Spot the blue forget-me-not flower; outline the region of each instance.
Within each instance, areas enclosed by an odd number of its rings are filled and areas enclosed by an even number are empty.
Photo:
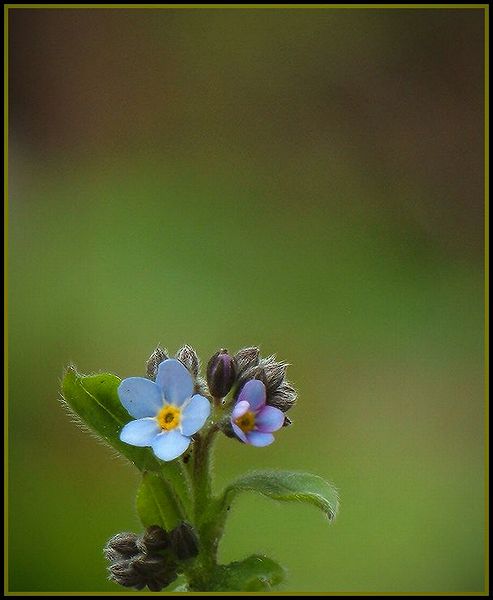
[[[127,444],[143,447],[150,446],[157,457],[165,461],[171,461],[186,451],[190,444],[192,435],[202,428],[210,414],[211,408],[209,400],[200,394],[194,394],[194,382],[192,376],[183,363],[175,359],[166,359],[158,365],[155,382],[142,377],[132,377],[124,379],[118,387],[118,394],[121,402],[130,415],[136,419],[126,424],[120,434],[120,439]]]

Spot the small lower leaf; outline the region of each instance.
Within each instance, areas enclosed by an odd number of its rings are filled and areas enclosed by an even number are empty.
[[[181,512],[173,489],[168,482],[158,475],[150,472],[143,474],[142,482],[137,493],[136,504],[138,515],[144,527],[149,527],[153,525],[158,525],[168,532],[175,528],[182,520]]]
[[[210,591],[230,591],[247,592],[268,591],[283,581],[285,577],[285,570],[277,563],[273,560],[265,556],[259,555],[253,555],[243,560],[234,562],[227,565],[219,565],[216,569],[211,585]]]
[[[339,505],[339,500],[336,488],[318,476],[300,472],[278,471],[258,471],[241,477],[227,487],[223,495],[223,506],[229,504],[240,491],[253,491],[264,495],[275,500],[290,502],[301,502],[311,504],[322,510],[330,521],[334,519],[338,511]]]

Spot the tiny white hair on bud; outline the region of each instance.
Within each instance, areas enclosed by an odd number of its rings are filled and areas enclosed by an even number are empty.
[[[195,379],[197,377],[199,372],[200,366],[200,360],[196,352],[191,345],[186,344],[181,348],[179,349],[175,355],[176,359],[180,360],[190,372]]]

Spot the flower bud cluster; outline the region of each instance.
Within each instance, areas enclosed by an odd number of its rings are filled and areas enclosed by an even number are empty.
[[[276,362],[275,357],[271,356],[265,358],[261,358],[259,349],[255,347],[251,347],[243,349],[236,353],[235,359],[238,366],[237,383],[237,391],[238,393],[246,382],[252,379],[258,379],[263,382],[266,388],[267,404],[286,412],[294,406],[297,398],[297,394],[295,390],[286,379],[286,371],[289,363],[280,362]]]
[[[183,522],[169,533],[157,525],[150,526],[141,536],[130,532],[123,532],[115,535],[107,543],[104,549],[104,555],[110,563],[108,570],[110,579],[125,587],[130,587],[140,590],[147,586],[150,591],[159,591],[166,587],[176,579],[179,569],[179,562],[193,557],[198,554],[198,541],[194,529],[187,523]]]
[[[196,352],[191,346],[185,345],[176,353],[175,358],[184,364],[194,379],[195,393],[209,394],[214,398],[224,398],[234,386],[237,394],[249,379],[259,379],[266,385],[267,403],[285,412],[294,406],[298,394],[286,378],[288,363],[276,361],[274,356],[262,358],[258,347],[249,347],[241,349],[234,355],[230,355],[226,349],[221,349],[210,358],[207,365],[207,383],[200,375],[200,361]],[[154,381],[159,363],[169,358],[167,349],[158,346],[148,359],[146,367],[147,376]]]
[[[194,393],[203,395],[207,395],[207,385],[205,379],[199,375],[200,367],[200,360],[195,350],[190,345],[185,345],[175,354],[175,358],[181,362],[188,370],[192,376],[194,381]],[[168,350],[158,345],[148,359],[146,365],[146,374],[149,379],[155,381],[159,365],[161,363],[169,358]]]

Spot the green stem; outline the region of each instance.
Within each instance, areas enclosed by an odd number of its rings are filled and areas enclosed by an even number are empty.
[[[222,533],[222,528],[217,528],[216,512],[213,508],[217,502],[212,492],[212,451],[215,437],[219,429],[218,424],[222,415],[221,407],[216,404],[212,422],[194,439],[194,448],[193,461],[190,466],[193,491],[193,515],[194,525],[199,537],[199,553],[194,562],[193,568],[187,573],[191,589],[198,591],[208,591],[208,582],[217,568],[217,553],[219,541]]]
[[[219,430],[219,425],[227,408],[219,402],[214,401],[214,411],[210,423],[204,427],[200,433],[194,436],[192,456],[186,465],[182,464],[188,472],[192,495],[191,509],[188,514],[198,535],[199,541],[199,553],[196,558],[184,567],[184,572],[189,582],[190,591],[208,591],[218,567],[217,558],[218,545],[224,528],[224,519],[220,507],[221,503],[220,499],[214,497],[212,487],[212,450],[216,435]]]
[[[211,421],[196,437],[194,444],[194,454],[191,469],[191,473],[194,502],[194,521],[197,527],[200,529],[206,515],[210,513],[210,505],[213,500],[212,483],[212,451],[213,445],[225,408],[221,403],[219,399],[214,399],[214,403],[215,407]]]

